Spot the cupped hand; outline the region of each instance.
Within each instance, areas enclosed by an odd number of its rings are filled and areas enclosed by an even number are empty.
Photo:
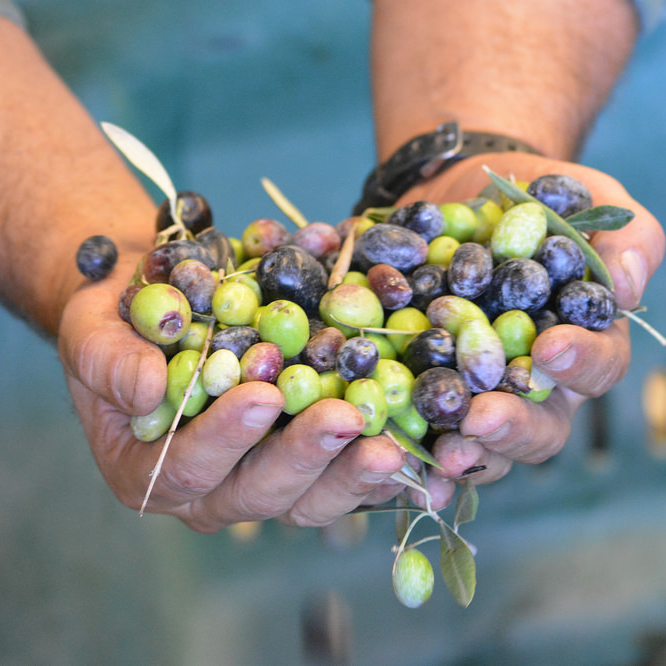
[[[361,413],[351,405],[340,400],[322,400],[292,419],[282,430],[273,427],[282,410],[283,397],[275,385],[254,381],[229,390],[174,435],[145,511],[175,515],[196,531],[213,532],[235,522],[276,518],[294,525],[309,526],[325,525],[358,506],[373,491],[378,496],[395,494],[395,484],[389,484],[387,489],[376,489],[404,464],[404,455],[386,437],[358,438],[365,425]],[[130,415],[150,413],[162,400],[166,389],[166,361],[162,351],[136,334],[117,314],[118,293],[124,288],[139,257],[123,255],[109,279],[79,287],[64,310],[59,333],[59,351],[72,399],[102,475],[119,500],[135,510],[140,508],[165,438],[149,443],[137,440],[130,429]]]
[[[561,450],[569,436],[573,417],[580,406],[586,399],[602,395],[622,379],[628,368],[631,356],[629,324],[626,318],[619,318],[605,331],[593,332],[572,325],[558,325],[545,330],[535,341],[531,353],[534,365],[558,383],[544,403],[536,403],[514,395],[497,391],[479,394],[473,397],[469,412],[460,425],[459,431],[439,438],[434,447],[434,454],[444,468],[444,472],[433,471],[431,485],[447,483],[470,469],[481,468],[471,476],[477,484],[491,482],[505,475],[514,462],[535,464],[550,458]],[[567,174],[581,181],[589,188],[595,205],[608,204],[624,207],[636,213],[634,219],[621,230],[594,233],[591,242],[606,264],[613,279],[618,309],[632,309],[638,305],[649,280],[658,268],[664,256],[664,233],[657,220],[627,193],[620,183],[608,175],[581,165],[517,153],[481,155],[462,161],[440,176],[411,190],[401,203],[419,200],[438,202],[457,201],[474,198],[489,181],[481,166],[486,165],[500,176],[528,181],[545,174]]]

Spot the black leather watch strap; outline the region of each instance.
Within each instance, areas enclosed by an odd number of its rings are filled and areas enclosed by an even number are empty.
[[[498,134],[461,131],[456,122],[449,122],[441,125],[433,132],[417,136],[403,145],[385,162],[374,169],[365,180],[361,199],[353,208],[353,215],[361,215],[366,208],[392,206],[398,198],[416,184],[441,172],[454,163],[468,157],[482,153],[516,151],[539,154],[534,148],[519,140]]]

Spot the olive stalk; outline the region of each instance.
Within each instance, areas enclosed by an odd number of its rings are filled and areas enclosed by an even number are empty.
[[[191,395],[204,363],[206,359],[212,336],[212,332],[216,321],[211,320],[208,325],[207,333],[197,366],[185,391],[181,402],[168,431],[157,462],[150,474],[150,481],[138,515],[142,518],[156,481],[160,473],[169,447],[177,428],[187,402]]]
[[[296,207],[288,200],[277,186],[269,178],[262,178],[261,183],[267,193],[280,210],[298,227],[301,228],[308,226],[308,221]]]

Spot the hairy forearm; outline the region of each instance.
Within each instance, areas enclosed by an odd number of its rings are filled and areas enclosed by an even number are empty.
[[[377,143],[380,160],[389,156],[397,147],[415,135],[432,130],[443,121],[456,119],[464,129],[502,133],[526,141],[548,156],[572,160],[595,117],[606,102],[623,67],[632,52],[637,32],[636,16],[629,0],[464,0],[374,0],[373,73]]]
[[[25,33],[7,21],[0,19],[0,296],[8,306],[52,335],[56,335],[62,310],[74,290],[84,281],[76,269],[75,256],[79,243],[90,234],[106,234],[117,243],[120,254],[138,252],[151,241],[154,204],[81,105],[44,60]]]

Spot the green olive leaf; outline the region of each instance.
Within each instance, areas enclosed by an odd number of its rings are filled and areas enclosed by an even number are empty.
[[[616,206],[610,205],[600,205],[582,211],[566,218],[566,222],[579,231],[610,231],[620,229],[630,222],[636,216],[631,210]]]
[[[378,223],[384,222],[396,209],[398,207],[376,207],[374,208],[369,208],[362,212],[361,217],[366,218]]]
[[[473,554],[467,543],[450,527],[443,521],[440,525],[441,539],[440,543],[441,547],[440,562],[442,577],[447,587],[458,604],[464,607],[468,607],[474,596],[476,585],[476,568]]]
[[[466,480],[462,485],[457,498],[454,519],[454,530],[457,532],[460,525],[471,522],[475,519],[479,502],[478,494],[475,486],[470,480]]]
[[[509,181],[497,175],[487,167],[483,167],[495,185],[510,199],[515,203],[523,203],[530,202],[540,204],[546,213],[548,230],[551,234],[564,235],[574,241],[581,249],[585,257],[587,265],[596,279],[610,290],[614,291],[612,278],[602,259],[584,237],[572,226],[547,206]]]
[[[466,200],[460,203],[462,203],[470,208],[475,212],[476,212],[491,199],[479,196],[473,199]]]
[[[385,426],[385,429],[393,440],[401,447],[418,458],[422,461],[439,469],[443,469],[441,465],[423,445],[418,441],[410,437],[398,426],[389,418]]]

